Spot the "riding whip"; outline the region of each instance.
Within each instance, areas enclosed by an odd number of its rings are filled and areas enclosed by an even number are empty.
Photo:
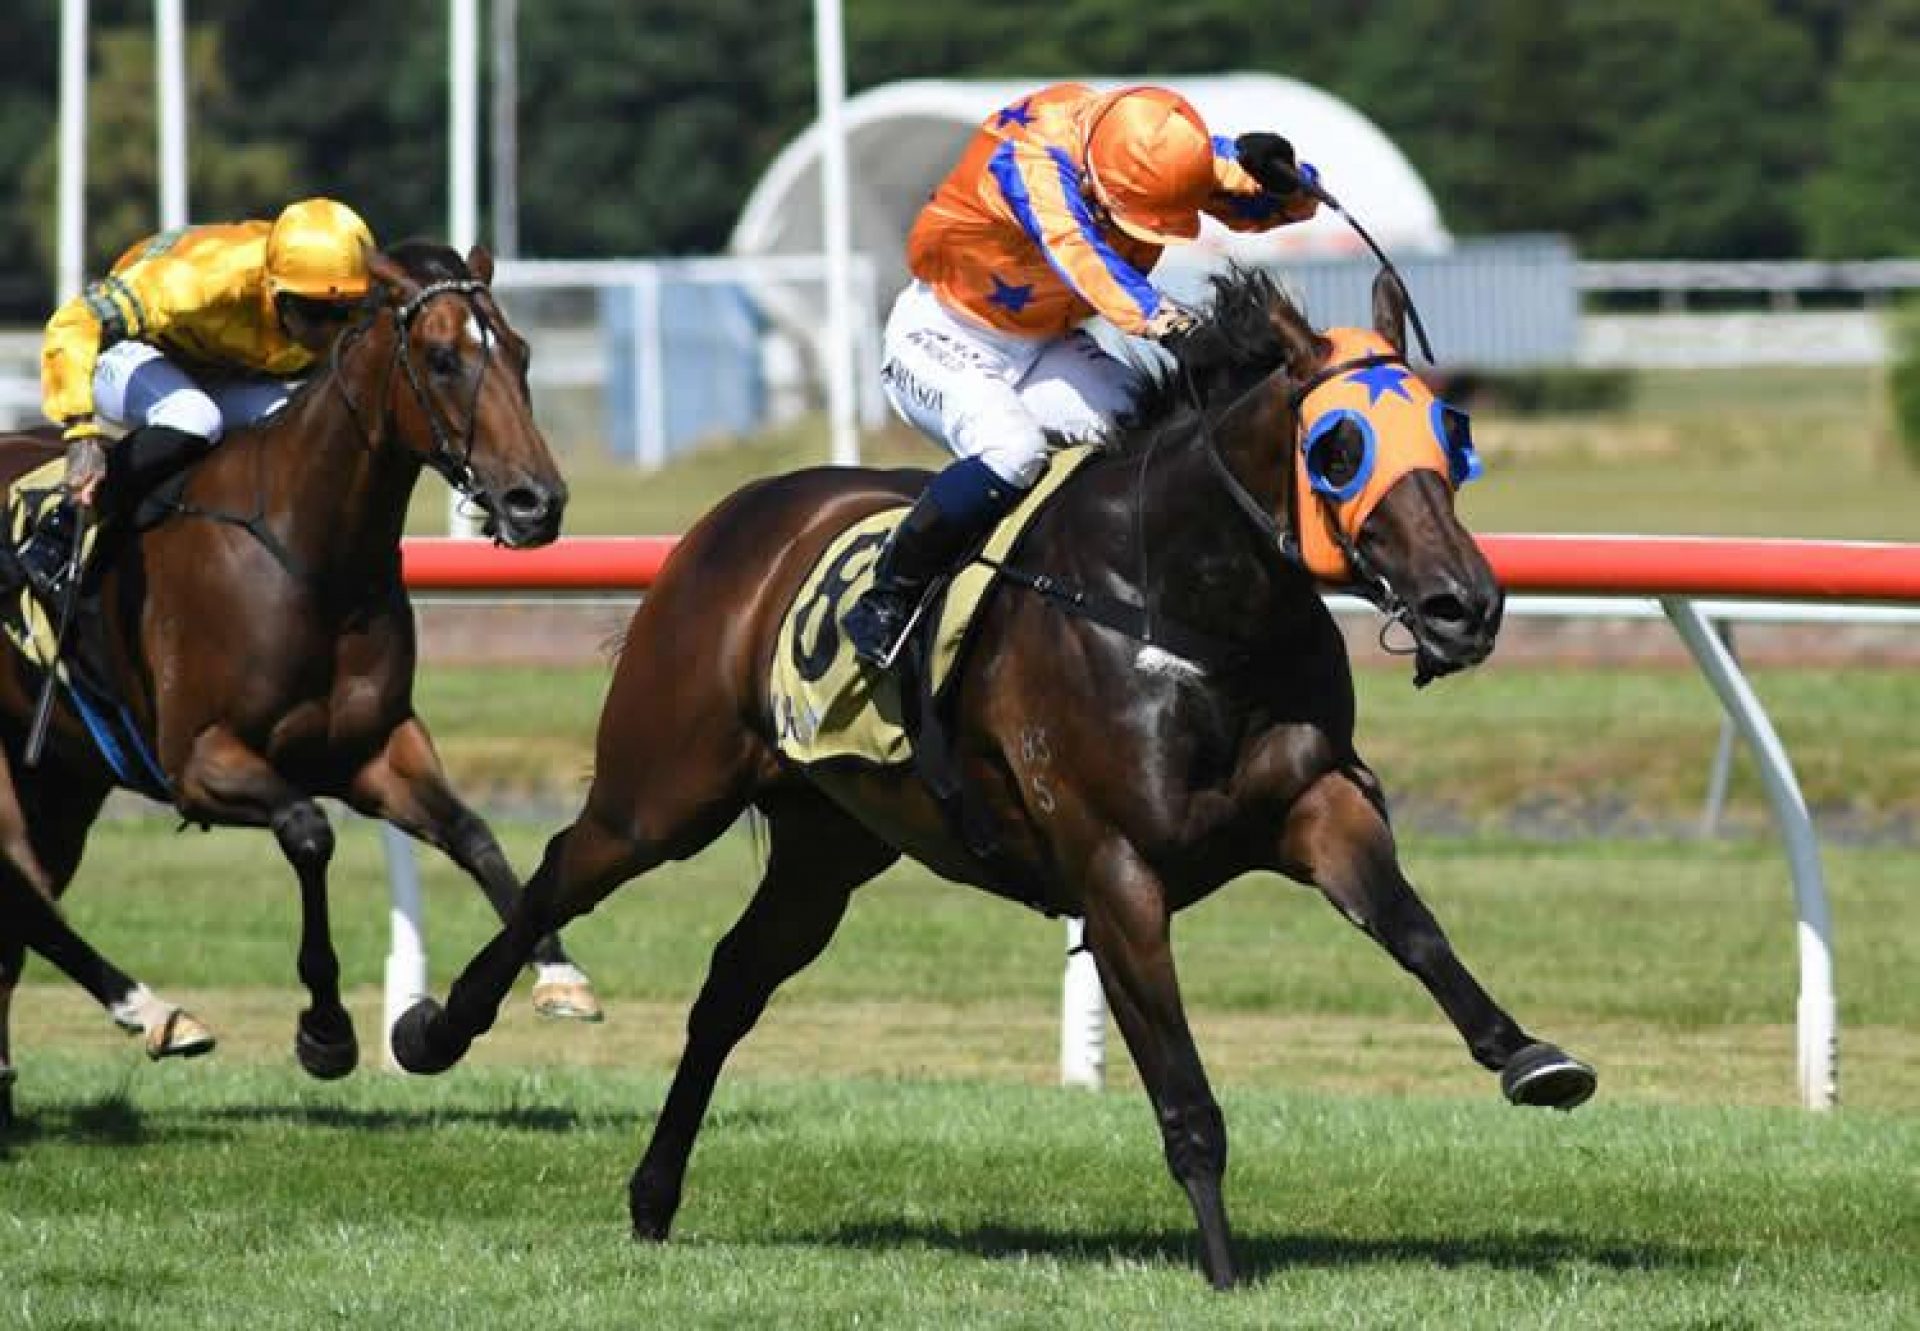
[[[68,559],[65,584],[56,627],[52,654],[36,704],[24,753],[25,765],[30,769],[37,767],[48,734],[54,697],[58,687],[58,672],[80,593],[80,576],[82,556],[92,511],[90,504],[76,504],[74,536]]]

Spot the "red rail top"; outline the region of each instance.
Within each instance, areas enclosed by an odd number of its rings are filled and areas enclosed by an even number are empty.
[[[1509,591],[1570,594],[1920,601],[1920,544],[1748,538],[1526,535],[1483,535],[1479,541]],[[409,586],[418,591],[509,592],[572,592],[644,589],[652,583],[676,544],[675,537],[567,538],[542,549],[516,552],[469,540],[418,537],[404,542],[404,570]]]

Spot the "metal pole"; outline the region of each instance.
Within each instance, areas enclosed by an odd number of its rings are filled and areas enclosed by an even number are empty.
[[[184,0],[155,0],[157,101],[158,105],[159,199],[160,229],[174,230],[187,225],[189,187],[187,105],[187,79],[183,10]]]
[[[57,195],[58,249],[56,303],[63,303],[81,291],[85,258],[85,214],[88,12],[88,0],[63,0],[60,41],[60,143]]]
[[[477,240],[478,116],[478,0],[449,0],[449,244],[464,256]],[[448,491],[448,534],[475,538],[481,534],[481,518],[456,492]]]
[[[492,17],[493,56],[491,93],[492,230],[495,253],[504,259],[518,256],[517,107],[518,94],[517,45],[517,0],[493,0]]]
[[[1780,828],[1792,873],[1799,919],[1800,987],[1797,1006],[1798,1074],[1803,1104],[1811,1110],[1833,1108],[1838,1096],[1837,1008],[1834,991],[1830,912],[1813,824],[1785,748],[1740,668],[1692,600],[1663,597],[1662,606],[1740,730],[1756,759]]]
[[[815,0],[815,42],[818,115],[823,140],[822,173],[823,238],[827,261],[827,320],[825,342],[829,416],[834,463],[853,466],[859,462],[859,442],[855,431],[850,276],[851,234],[847,150],[842,113],[845,91],[843,26],[840,0]]]
[[[1712,839],[1717,835],[1726,800],[1737,733],[1732,717],[1723,712],[1700,829],[1701,839]],[[1711,626],[1726,648],[1730,658],[1737,660],[1732,625],[1714,620]]]

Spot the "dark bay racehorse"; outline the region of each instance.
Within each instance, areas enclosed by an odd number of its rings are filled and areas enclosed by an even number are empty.
[[[358,323],[344,332],[329,363],[276,416],[229,438],[190,475],[177,509],[157,525],[125,537],[101,574],[98,597],[111,680],[161,781],[143,782],[191,823],[270,827],[299,879],[303,916],[297,969],[312,1001],[299,1020],[296,1053],[313,1076],[344,1076],[357,1062],[356,1035],[338,992],[338,966],[329,935],[326,878],[334,834],[315,797],[334,796],[443,850],[477,880],[503,916],[520,892],[517,878],[488,828],[452,791],[411,697],[417,649],[411,607],[400,577],[400,541],[409,498],[424,466],[482,505],[495,538],[510,546],[542,546],[557,537],[568,492],[532,415],[526,377],[528,350],[494,301],[491,256],[411,241],[370,259],[376,283]],[[12,648],[0,648],[0,1085],[0,1120],[9,1109],[8,1004],[28,947],[51,960],[131,1030],[144,1030],[152,1057],[201,1053],[213,1043],[205,1027],[117,970],[69,927],[53,905],[76,871],[89,830],[117,776],[69,705],[60,709],[39,767],[27,769],[21,755],[41,676]],[[597,1015],[594,997],[551,938],[530,954],[575,983],[538,999],[562,1014]],[[44,436],[0,439],[0,481],[55,455]]]
[[[1380,785],[1353,749],[1354,698],[1345,644],[1317,589],[1302,528],[1320,522],[1354,578],[1412,631],[1423,678],[1471,666],[1492,650],[1504,599],[1486,560],[1456,519],[1440,404],[1418,398],[1424,438],[1395,438],[1384,408],[1425,392],[1404,366],[1405,292],[1388,274],[1375,284],[1376,332],[1316,333],[1264,277],[1242,273],[1216,282],[1213,311],[1107,453],[1079,470],[1030,529],[1016,563],[1147,614],[1158,643],[1065,613],[1057,599],[1005,586],[988,602],[965,665],[952,732],[962,771],[989,812],[1000,846],[992,864],[970,852],[920,783],[865,769],[794,771],[777,756],[767,688],[775,632],[804,575],[834,536],[860,517],[911,498],[924,475],[820,468],[766,481],[738,491],[688,533],[632,622],[599,725],[596,774],[579,819],[555,837],[506,926],[454,983],[445,1007],[423,1000],[395,1028],[395,1053],[415,1072],[449,1067],[493,1021],[500,1000],[537,939],[659,863],[696,854],[750,805],[766,815],[771,845],[764,878],[741,919],[716,948],[669,1095],[630,1186],[631,1220],[639,1236],[664,1240],[675,1215],[691,1150],[725,1057],[755,1024],[774,990],[827,946],[855,888],[907,853],[944,876],[1015,898],[1022,878],[1054,912],[1082,915],[1107,996],[1159,1119],[1167,1161],[1199,1221],[1206,1275],[1220,1287],[1236,1278],[1222,1191],[1227,1134],[1182,1010],[1169,917],[1249,870],[1274,870],[1313,886],[1425,985],[1512,1102],[1573,1108],[1594,1089],[1591,1069],[1521,1030],[1468,972],[1400,870]],[[1393,471],[1393,448],[1417,459],[1367,507],[1350,498]],[[1357,337],[1376,353],[1335,359]],[[1362,410],[1317,408],[1339,394]]]

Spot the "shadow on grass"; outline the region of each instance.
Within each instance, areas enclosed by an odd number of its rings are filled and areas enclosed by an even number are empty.
[[[1478,1266],[1547,1276],[1579,1263],[1621,1272],[1713,1268],[1723,1260],[1711,1252],[1656,1243],[1620,1244],[1589,1236],[1541,1230],[1522,1234],[1465,1235],[1449,1238],[1364,1238],[1324,1234],[1236,1235],[1234,1245],[1242,1282],[1248,1285],[1287,1270],[1413,1264],[1443,1268]],[[862,1249],[917,1247],[941,1249],[992,1260],[1041,1256],[1073,1263],[1162,1263],[1199,1268],[1198,1235],[1185,1231],[1130,1229],[1075,1234],[992,1225],[964,1228],[900,1221],[842,1225],[819,1233],[792,1235],[793,1241]]]

